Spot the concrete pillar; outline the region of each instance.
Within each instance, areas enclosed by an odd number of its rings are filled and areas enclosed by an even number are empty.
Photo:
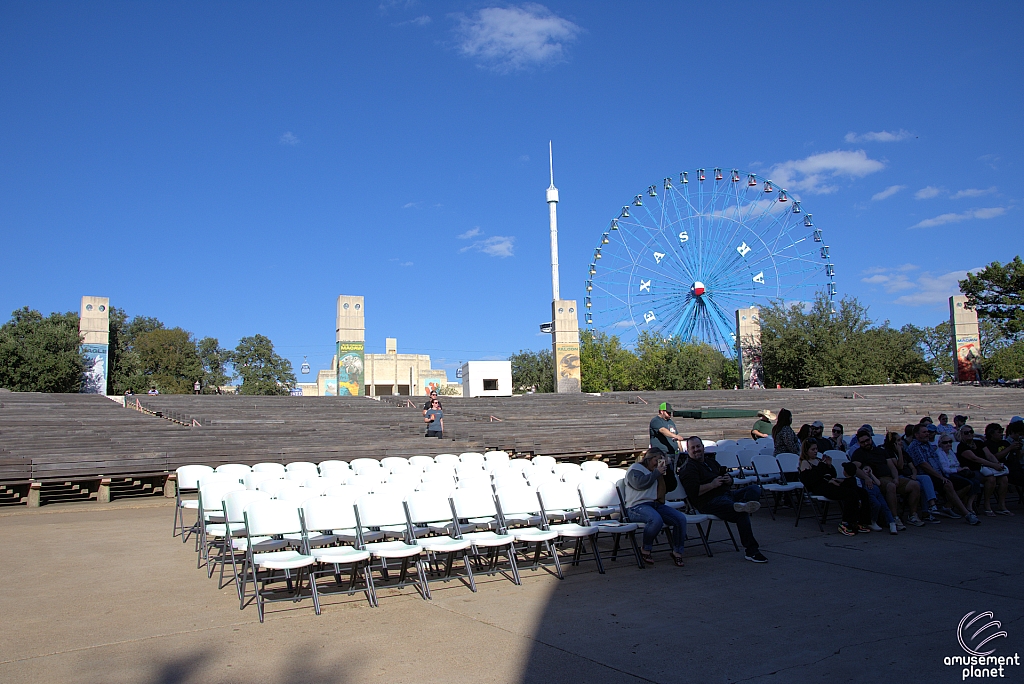
[[[108,386],[109,298],[103,297],[83,296],[81,301],[80,318],[80,331],[82,338],[81,350],[86,360],[86,366],[83,374],[81,392],[93,394],[107,394]]]
[[[172,499],[176,498],[177,490],[176,477],[176,473],[171,473],[166,478],[163,489],[163,497]]]
[[[954,377],[958,382],[970,382],[982,380],[981,367],[981,360],[980,337],[977,315],[976,311],[967,306],[967,297],[959,295],[949,298],[951,331],[953,347]]]
[[[354,296],[340,295],[337,301],[336,333],[337,353],[336,369],[339,396],[362,396],[364,392],[365,336],[364,300],[363,296]]]
[[[111,500],[110,488],[111,480],[110,478],[103,478],[100,482],[97,494],[97,503],[109,503]]]
[[[27,505],[30,507],[40,507],[41,503],[41,482],[30,482],[27,500]]]
[[[581,393],[580,355],[579,331],[575,300],[555,299],[552,304],[552,318],[554,329],[552,336],[553,344],[553,356],[555,379],[555,392],[560,393]]]
[[[736,338],[737,354],[739,362],[742,388],[764,388],[763,370],[760,354],[760,336],[761,330],[759,318],[759,309],[755,307],[738,309],[736,313]]]

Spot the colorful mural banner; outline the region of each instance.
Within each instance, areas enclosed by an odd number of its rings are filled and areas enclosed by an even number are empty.
[[[964,382],[981,381],[981,366],[980,339],[978,335],[969,335],[959,335],[955,337],[956,359],[956,376],[958,381]]]
[[[364,392],[364,342],[338,341],[337,346],[337,396],[362,396]]]
[[[423,395],[428,395],[432,391],[439,391],[446,381],[446,376],[438,374],[439,375],[425,375],[420,378],[421,387]]]
[[[80,393],[99,394],[107,394],[108,362],[108,344],[81,344],[81,351],[85,359],[85,364]]]

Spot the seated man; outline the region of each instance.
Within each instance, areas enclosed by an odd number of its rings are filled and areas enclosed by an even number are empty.
[[[937,463],[933,463],[937,470],[952,481],[955,490],[969,512],[973,512],[975,502],[978,495],[982,490],[982,482],[975,472],[968,468],[961,465],[952,449],[953,438],[951,432],[940,433],[936,451]],[[978,524],[972,521],[968,515],[969,524]],[[974,520],[978,520],[975,515]]]
[[[816,420],[811,424],[810,437],[816,443],[820,454],[824,454],[824,452],[834,448],[833,444],[827,439],[823,437],[823,430],[824,426],[821,420]]]
[[[929,425],[922,423],[917,426],[914,433],[915,439],[907,448],[907,452],[919,473],[927,475],[932,479],[935,489],[944,493],[948,504],[959,513],[959,517],[966,517],[969,524],[973,525],[977,524],[977,518],[972,511],[968,511],[957,494],[952,481],[938,470],[939,459],[936,454],[936,446],[931,442],[932,433],[929,429]],[[930,512],[936,512],[935,500],[928,502]]]
[[[752,438],[756,440],[763,438],[770,437],[772,430],[772,422],[775,418],[774,414],[768,409],[758,412],[758,419],[753,425],[750,433]]]
[[[866,431],[869,437],[873,438],[874,434],[872,426],[868,424],[865,424],[860,427],[855,434],[854,438],[850,440],[846,451],[848,459],[852,459],[852,455],[860,448],[860,444],[856,435],[862,431]]]
[[[676,566],[683,567],[683,553],[687,523],[684,513],[665,505],[665,494],[675,489],[677,482],[674,474],[669,468],[669,463],[664,453],[651,447],[644,455],[640,461],[631,465],[626,474],[624,492],[625,503],[630,521],[644,524],[641,558],[648,564],[653,564],[652,550],[655,539],[665,525],[669,525],[673,560]]]
[[[920,498],[920,485],[916,481],[899,475],[894,458],[881,448],[874,445],[872,435],[863,428],[857,431],[856,440],[857,448],[850,457],[851,461],[856,463],[861,468],[868,465],[880,482],[879,487],[889,509],[894,517],[897,513],[897,498],[900,494],[906,497],[908,514],[907,523],[920,527],[924,524],[918,516],[918,505]],[[902,521],[896,517],[895,521],[898,530],[902,531],[905,527]]]
[[[724,521],[736,523],[745,552],[745,558],[755,563],[765,563],[768,559],[760,553],[758,544],[752,533],[749,515],[760,508],[761,489],[757,484],[732,491],[733,478],[726,473],[726,469],[718,464],[714,457],[705,453],[702,438],[694,436],[687,439],[687,457],[679,469],[680,482],[690,503],[700,512],[716,516]]]

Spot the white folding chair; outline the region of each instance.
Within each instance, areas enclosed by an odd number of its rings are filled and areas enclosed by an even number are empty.
[[[461,528],[457,521],[452,500],[438,493],[426,491],[412,493],[405,500],[405,510],[408,524],[415,534],[417,529],[425,530],[433,536],[417,536],[415,543],[423,549],[427,556],[427,564],[430,569],[427,575],[428,583],[430,574],[440,575],[439,580],[447,582],[452,579],[453,562],[457,554],[462,558],[465,572],[464,580],[473,592],[477,592],[470,560],[471,541],[462,537]],[[445,557],[444,569],[442,572],[437,561],[439,554]]]
[[[260,538],[294,535],[305,537],[300,509],[294,504],[281,501],[253,501],[245,507],[244,515],[247,537],[247,567],[255,589],[254,594],[260,622],[264,621],[264,604],[273,601],[299,601],[302,596],[302,570],[307,570],[310,590],[316,614],[320,614],[319,600],[315,578],[309,570],[316,562],[314,557],[295,549],[260,552],[255,551]],[[283,591],[268,588],[268,585],[283,582],[287,585]],[[245,596],[243,592],[242,607],[246,605]],[[294,571],[300,572],[293,578]]]
[[[483,469],[485,464],[485,455],[477,452],[464,452],[459,455],[459,459],[460,463],[468,465],[476,465]]]
[[[248,489],[228,492],[225,497],[223,509],[224,517],[220,563],[221,567],[218,588],[224,588],[224,570],[229,558],[232,568],[232,574],[241,609],[244,594],[247,568],[247,546],[249,542],[246,532],[244,514],[245,507],[255,501],[270,500],[270,496],[263,492]],[[263,552],[284,549],[290,544],[287,540],[258,536],[255,540],[256,547],[255,551]],[[241,570],[236,552],[241,553]]]
[[[184,499],[181,494],[198,495],[200,477],[214,472],[212,467],[205,465],[187,465],[176,468],[176,490],[175,497],[176,501],[174,523],[172,531],[172,537],[181,535],[183,544],[192,532],[198,532],[198,521],[186,531],[184,517],[185,510],[199,510],[199,499]]]
[[[510,459],[508,454],[503,451],[489,451],[484,454],[485,463],[488,465],[497,465],[502,464],[507,465]]]
[[[237,478],[240,482],[246,474],[252,472],[252,468],[247,465],[235,463],[221,464],[215,468],[215,473],[225,473],[237,476]]]
[[[321,474],[324,474],[325,469],[331,470],[336,469],[347,470],[351,470],[349,465],[347,462],[338,460],[328,460],[317,463]]]
[[[383,477],[389,474],[389,470],[383,467],[380,460],[365,458],[359,458],[353,460],[350,465],[354,474],[359,475],[367,475],[375,477]]]
[[[596,480],[596,477],[593,471],[587,472],[580,470],[574,471],[567,471],[561,474],[561,481],[576,488],[584,480]]]
[[[517,458],[509,460],[509,467],[517,470],[522,471],[528,467],[532,466],[532,462],[530,460],[521,458]]]
[[[553,471],[557,460],[550,456],[540,455],[542,456],[534,456],[531,460],[532,465],[536,468],[548,469]]]
[[[596,476],[596,471],[609,469],[609,464],[603,461],[589,460],[591,461],[584,461],[581,465],[581,469],[585,472],[594,472]]]
[[[635,561],[639,569],[645,568],[635,534],[639,528],[637,524],[617,519],[613,516],[620,516],[621,509],[615,484],[611,481],[594,478],[581,482],[579,488],[580,500],[590,524],[598,527],[598,534],[594,539],[595,548],[599,548],[599,535],[603,533],[611,535],[613,540],[613,546],[610,557],[612,561],[617,560],[622,535],[627,535],[633,551]]]
[[[496,489],[494,496],[499,516],[499,531],[513,535],[515,541],[534,546],[534,556],[531,570],[541,567],[541,552],[543,547],[552,560],[556,576],[563,578],[558,555],[552,543],[558,537],[558,533],[540,526],[546,522],[535,489],[527,486],[500,487]]]
[[[780,454],[778,458],[762,455],[755,456],[752,461],[762,491],[772,494],[773,500],[773,506],[769,506],[769,511],[773,520],[783,496],[796,492],[797,500],[794,504],[798,524],[803,501],[804,487],[801,482],[787,482],[784,473],[786,469],[782,467],[780,458],[788,456],[795,460],[799,458],[796,454]],[[787,469],[791,466],[796,469],[797,463],[787,460]]]
[[[382,467],[386,469],[389,473],[394,474],[399,472],[403,472],[410,468],[410,463],[409,459],[402,457],[384,457],[380,462]]]
[[[255,464],[252,468],[252,472],[271,472],[280,474],[283,477],[285,470],[285,466],[280,463],[263,462]]]
[[[362,590],[372,608],[378,606],[370,565],[371,554],[365,550],[363,538],[357,520],[353,501],[345,497],[324,496],[308,500],[302,504],[304,533],[309,543],[305,551],[315,559],[318,565],[310,571],[314,581],[317,576],[333,576],[338,590],[326,592],[323,587],[318,587],[319,592],[326,595],[338,593],[350,594]],[[349,569],[350,576],[347,588],[343,584],[340,570],[343,566]],[[357,578],[361,573],[363,581],[363,588],[356,587]],[[331,540],[330,544],[321,543],[314,547],[312,542],[315,538],[322,543]],[[346,545],[336,545],[340,541],[348,541]]]
[[[402,588],[411,584],[415,584],[425,600],[430,598],[429,588],[426,581],[425,569],[421,558],[422,550],[413,540],[409,524],[406,518],[403,502],[395,497],[378,494],[367,494],[357,500],[356,505],[361,527],[389,531],[404,528],[406,532],[401,539],[368,543],[364,546],[371,554],[373,559],[380,562],[381,580],[387,584],[388,588]],[[401,560],[399,575],[395,582],[391,582],[388,564],[388,560]],[[416,579],[409,579],[408,574],[410,563],[414,566]]]
[[[579,464],[571,463],[556,463],[552,470],[557,477],[562,480],[562,476],[567,472],[582,472],[582,468]]]
[[[414,467],[419,466],[422,470],[429,464],[433,464],[434,462],[433,458],[429,456],[424,456],[413,456],[409,458],[410,465]]]
[[[282,474],[270,472],[250,472],[244,476],[243,483],[248,490],[258,490],[260,483],[270,480],[282,479]]]
[[[225,496],[230,492],[244,490],[244,485],[237,481],[214,481],[203,481],[199,487],[199,496],[198,521],[199,527],[197,569],[207,565],[208,571],[208,577],[212,575],[212,569],[209,565],[210,559],[210,550],[217,547],[220,538],[225,534],[223,504]]]
[[[478,488],[457,490],[452,493],[452,503],[460,529],[463,524],[474,526],[475,531],[462,531],[462,537],[470,541],[474,557],[480,558],[482,563],[487,562],[477,572],[487,574],[499,573],[517,585],[521,584],[516,559],[515,537],[501,529],[493,493],[489,489]],[[508,563],[508,572],[499,567],[500,553],[503,549]]]
[[[558,476],[552,471],[543,465],[533,466],[531,468],[524,470],[524,474],[530,486],[535,488],[546,482],[558,480]]]
[[[460,462],[458,455],[447,453],[439,454],[434,457],[434,463],[438,465],[448,465],[453,467]]]
[[[599,531],[599,526],[589,524],[577,488],[563,482],[550,482],[541,485],[536,491],[543,518],[542,528],[558,533],[559,540],[572,540],[574,544],[572,565],[576,566],[585,556],[590,555],[596,563],[599,573],[604,574],[604,568],[596,543],[596,537]],[[584,540],[590,540],[591,551],[587,552]],[[568,521],[580,518],[583,524]],[[561,520],[566,522],[552,522]]]
[[[599,470],[597,476],[598,479],[611,482],[614,484],[624,479],[626,473],[626,469],[615,469],[609,468],[607,469]]]
[[[312,477],[320,474],[317,464],[311,462],[301,461],[288,463],[285,468],[286,473],[300,473],[304,474],[304,477]]]

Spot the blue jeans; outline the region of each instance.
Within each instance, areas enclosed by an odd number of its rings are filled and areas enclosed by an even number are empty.
[[[921,487],[923,501],[927,504],[936,500],[936,492],[931,477],[925,474],[919,474],[915,477]]]
[[[870,502],[871,514],[872,521],[877,521],[879,513],[884,513],[887,523],[892,523],[896,521],[886,502],[883,494],[878,486],[873,486],[867,490]]]
[[[643,535],[643,547],[644,551],[650,551],[657,536],[666,524],[670,527],[670,540],[672,548],[675,553],[682,554],[686,537],[686,519],[683,513],[666,505],[653,502],[639,504],[628,509],[629,521],[644,524]]]
[[[759,546],[752,533],[749,514],[736,512],[733,507],[734,504],[760,500],[762,494],[759,485],[749,485],[749,486],[734,490],[715,498],[708,502],[700,509],[702,513],[714,515],[722,520],[735,523],[740,536],[740,540],[747,553],[751,554],[758,551]]]

